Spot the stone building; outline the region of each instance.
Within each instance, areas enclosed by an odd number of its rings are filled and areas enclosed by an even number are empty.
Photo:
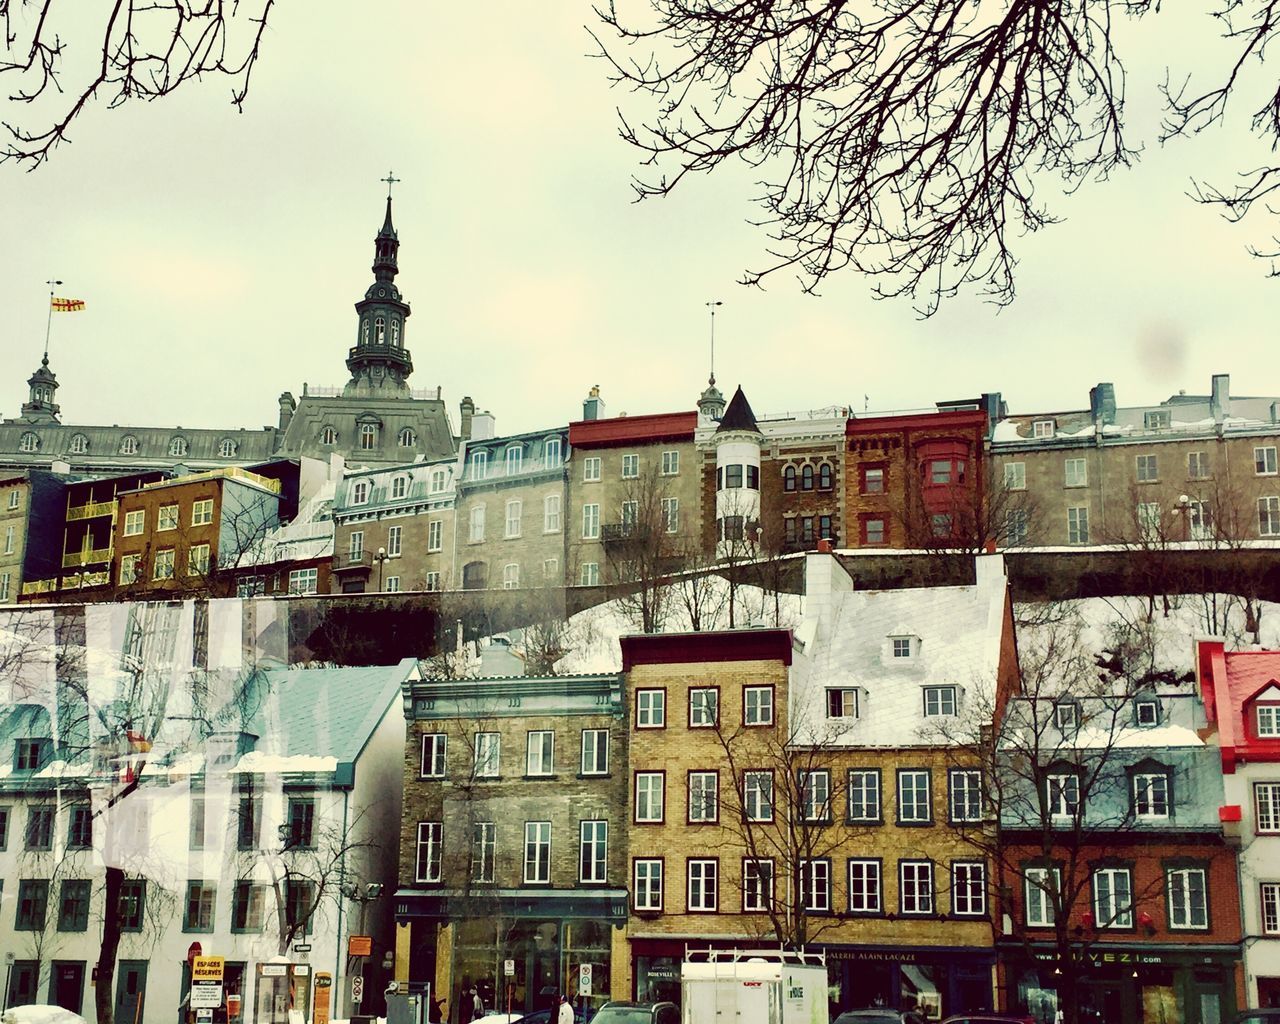
[[[57,527],[66,514],[66,485],[76,478],[36,468],[0,475],[0,604],[17,602],[27,581],[56,578],[61,569],[61,532]]]
[[[430,982],[433,994],[458,1007],[464,992],[476,987],[485,1007],[525,1013],[550,1006],[561,992],[593,1008],[625,991],[627,753],[621,680],[615,675],[425,679],[406,684],[403,694],[409,724],[404,763],[404,811],[400,839],[400,888],[396,895],[396,979],[416,992]],[[577,992],[582,966],[591,965],[591,996]]]

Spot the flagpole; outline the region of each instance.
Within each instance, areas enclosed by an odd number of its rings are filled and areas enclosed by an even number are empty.
[[[49,305],[47,313],[47,318],[46,337],[43,362],[47,365],[48,361],[48,354],[50,337],[53,306],[54,288],[62,284],[62,280],[50,280],[46,282],[50,287],[49,300]]]

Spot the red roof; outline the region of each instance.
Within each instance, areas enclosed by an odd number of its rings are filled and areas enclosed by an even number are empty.
[[[569,423],[569,442],[571,446],[591,448],[651,441],[681,440],[692,441],[697,423],[697,411],[663,413],[580,421]]]
[[[846,436],[886,433],[919,429],[929,430],[970,428],[985,434],[988,424],[988,414],[982,410],[942,410],[934,412],[924,412],[890,416],[849,417],[846,427]]]
[[[1208,718],[1218,726],[1218,736],[1224,771],[1231,774],[1239,762],[1250,761],[1280,762],[1280,738],[1258,737],[1250,712],[1252,699],[1269,686],[1280,682],[1280,650],[1226,652],[1222,640],[1200,640],[1197,645],[1197,669]]]
[[[756,660],[777,660],[788,666],[792,663],[791,631],[787,629],[747,629],[743,630],[710,631],[622,636],[620,640],[624,672],[637,665],[654,664],[696,664]]]

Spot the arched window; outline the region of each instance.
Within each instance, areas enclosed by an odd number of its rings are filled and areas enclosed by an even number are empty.
[[[432,470],[430,478],[430,490],[433,494],[442,492],[446,489],[447,477],[446,471],[442,469]]]
[[[188,444],[185,438],[180,436],[174,436],[170,441],[168,451],[169,455],[173,457],[177,457],[186,456],[188,449]]]
[[[391,495],[392,499],[402,499],[406,497],[408,489],[408,477],[404,476],[398,476],[393,478],[391,486]]]
[[[219,442],[218,455],[222,458],[233,458],[237,453],[237,443],[233,440],[229,438],[224,438]]]
[[[814,489],[814,469],[811,464],[807,464],[802,467],[801,474],[801,489],[805,491],[810,491]]]
[[[380,316],[375,318],[374,323],[375,344],[380,345],[385,345],[386,341],[385,318]]]
[[[362,321],[362,331],[361,333],[362,343],[366,345],[369,343],[370,331],[370,326],[368,318],[364,318]]]
[[[521,470],[522,464],[523,446],[516,444],[506,448],[505,455],[506,471],[508,475],[513,475],[518,474]]]
[[[321,438],[321,445],[331,446],[337,444],[337,432],[335,428],[331,426],[326,426],[322,429]]]
[[[132,435],[126,435],[121,441],[119,450],[120,454],[129,455],[134,455],[138,453],[138,441],[136,437]]]
[[[400,323],[399,319],[393,317],[391,321],[391,345],[398,348],[400,344]]]
[[[26,432],[21,436],[19,448],[23,452],[34,452],[38,450],[40,443],[38,435],[33,432]]]
[[[374,424],[367,423],[360,425],[360,448],[363,450],[372,450],[375,448],[377,439],[377,429]]]
[[[70,446],[71,453],[76,454],[83,454],[88,452],[89,446],[89,442],[87,436],[78,432],[72,438]]]
[[[824,462],[819,466],[818,479],[818,490],[831,490],[833,486],[833,469],[831,464]]]
[[[789,465],[784,468],[784,491],[791,492],[795,491],[797,482],[796,477],[796,470],[794,466]]]
[[[413,447],[416,443],[416,436],[414,432],[411,428],[406,427],[399,432],[398,439],[398,443],[400,447]]]
[[[551,466],[558,465],[561,460],[561,440],[558,436],[544,440],[544,459],[547,465]]]

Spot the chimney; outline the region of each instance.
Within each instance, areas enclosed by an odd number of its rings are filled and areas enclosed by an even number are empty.
[[[496,436],[496,421],[494,415],[488,410],[483,412],[475,413],[471,420],[471,433],[469,439],[478,441],[491,439]]]
[[[1211,379],[1211,387],[1210,410],[1212,418],[1218,423],[1222,422],[1225,417],[1230,415],[1230,403],[1229,374],[1214,374]]]
[[[1276,424],[1280,415],[1280,402],[1272,402],[1270,408],[1270,421],[1272,424]]]
[[[59,475],[69,475],[71,471],[71,467],[69,463],[63,460],[56,459],[51,462],[49,469],[52,474]]]
[[[285,390],[279,397],[279,431],[282,433],[286,431],[290,423],[296,408],[296,403],[291,393]]]
[[[975,557],[975,584],[980,589],[985,589],[991,587],[998,587],[1003,592],[1006,585],[1007,575],[1003,556],[998,553],[986,553]]]
[[[475,411],[475,405],[472,399],[468,396],[464,396],[460,403],[460,439],[470,439],[472,427],[473,418]]]
[[[590,389],[588,397],[583,401],[583,420],[597,420],[604,417],[604,403],[600,396],[600,385],[595,385]]]
[[[806,622],[811,622],[816,636],[823,636],[827,632],[834,596],[837,592],[851,592],[854,588],[853,580],[834,554],[824,551],[820,541],[819,550],[808,552],[804,557],[804,618]]]
[[[983,393],[980,400],[982,408],[987,413],[988,425],[987,433],[989,437],[993,435],[996,424],[1007,416],[1007,405],[1004,401],[1000,392]]]
[[[1114,425],[1115,421],[1116,409],[1115,391],[1113,383],[1100,383],[1090,389],[1090,405],[1091,419],[1095,424]]]

